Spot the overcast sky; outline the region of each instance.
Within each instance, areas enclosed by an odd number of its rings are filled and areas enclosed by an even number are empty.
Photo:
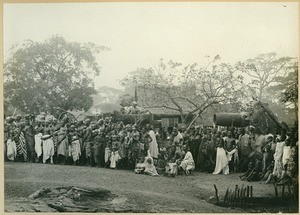
[[[4,53],[15,43],[28,39],[35,41],[43,41],[53,35],[62,35],[66,40],[80,42],[90,42],[110,47],[111,51],[101,53],[98,58],[102,69],[100,76],[96,79],[96,87],[105,86],[120,88],[119,80],[129,72],[141,67],[149,67],[157,64],[160,58],[176,61],[185,64],[197,62],[203,62],[205,55],[213,56],[219,54],[224,62],[232,63],[254,57],[260,53],[276,52],[281,56],[298,57],[299,37],[299,26],[298,3],[207,3],[203,2],[193,3],[95,3],[9,4],[4,4]]]

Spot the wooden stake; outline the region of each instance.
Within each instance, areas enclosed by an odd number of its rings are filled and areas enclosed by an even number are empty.
[[[217,204],[219,204],[219,201],[218,190],[215,184],[214,183],[215,193],[217,201]]]
[[[225,194],[223,202],[223,205],[226,206],[227,205],[227,201],[229,189],[229,187],[228,187]]]
[[[250,188],[251,187],[247,186],[247,193],[246,197],[249,198]]]
[[[237,198],[237,206],[240,206],[241,204],[240,198],[241,198],[240,194],[240,190],[238,187]]]
[[[234,205],[237,205],[237,195],[238,189],[238,185],[235,186],[234,200]]]
[[[247,192],[247,188],[245,187],[243,191],[243,204],[246,208],[247,204],[245,203],[247,203],[246,192]]]
[[[228,206],[231,206],[232,204],[232,192],[230,188],[229,191],[229,197]]]
[[[274,185],[275,191],[275,197],[278,198],[278,190],[276,182]]]

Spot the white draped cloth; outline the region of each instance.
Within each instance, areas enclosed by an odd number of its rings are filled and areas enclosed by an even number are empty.
[[[182,166],[182,169],[186,171],[193,170],[194,170],[195,166],[195,164],[193,158],[193,157],[190,151],[188,151],[185,155],[185,156],[180,165],[181,168]]]
[[[111,152],[110,160],[111,164],[110,162],[110,168],[116,168],[116,163],[117,165],[118,160],[122,159],[121,158],[118,152],[119,151],[114,151],[116,152]]]
[[[291,147],[289,146],[285,146],[284,145],[283,150],[282,163],[284,167],[288,162],[291,157]]]
[[[42,139],[42,133],[39,133],[34,136],[35,142],[35,151],[37,155],[37,157],[40,157],[42,154],[42,142],[41,137]]]
[[[228,161],[231,161],[233,156],[237,150],[236,149],[232,149],[234,150],[228,152],[227,150],[227,157]]]
[[[148,151],[148,155],[149,156],[145,157],[145,168],[144,173],[145,173],[152,176],[159,176],[157,172],[155,165],[154,167],[154,162],[152,157],[151,156],[149,149]],[[149,164],[148,159],[150,159],[151,160]]]
[[[152,130],[149,131],[149,136],[150,136],[152,140],[149,144],[149,148],[150,154],[152,158],[158,158],[158,146],[156,138],[156,135],[154,131]]]
[[[279,178],[281,177],[283,169],[282,156],[283,158],[283,150],[285,145],[285,141],[281,141],[283,142],[277,142],[275,151],[274,156],[274,164],[273,175],[277,176]]]
[[[104,157],[105,163],[107,163],[111,155],[111,152],[108,146],[107,148],[106,146],[105,151],[105,156]]]
[[[16,157],[17,153],[17,149],[15,141],[14,141],[10,139],[8,139],[7,142],[7,158],[12,161],[14,161],[14,160]]]
[[[52,138],[49,138],[45,140],[44,139],[42,143],[43,147],[43,163],[45,163],[50,157],[51,159],[51,164],[53,161],[52,162],[52,157],[54,154],[54,143]]]
[[[74,162],[77,162],[75,161],[79,160],[81,153],[81,149],[79,140],[76,140],[72,141],[72,142],[70,146],[69,155],[70,156],[72,157]]]
[[[221,147],[218,147],[217,150],[216,160],[216,164],[214,172],[211,174],[218,174],[222,171],[225,175],[229,174],[228,157],[227,157],[225,149]]]

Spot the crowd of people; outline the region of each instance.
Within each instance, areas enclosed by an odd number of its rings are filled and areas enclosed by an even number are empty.
[[[125,169],[132,170],[136,173],[143,173],[155,176],[162,174],[173,176],[180,174],[189,175],[195,169],[202,172],[217,174],[221,173],[226,174],[242,172],[241,179],[250,181],[255,180],[264,180],[268,183],[274,180],[284,180],[298,176],[297,170],[298,136],[296,130],[288,134],[284,129],[271,133],[267,129],[263,132],[258,128],[252,127],[248,128],[222,127],[203,127],[199,125],[188,126],[182,125],[166,128],[155,128],[150,124],[139,126],[135,124],[125,124],[121,121],[116,122],[110,117],[93,117],[81,121],[71,122],[66,117],[59,121],[55,118],[47,118],[43,113],[39,120],[30,115],[11,117],[6,117],[4,126],[5,156],[6,161],[47,163],[65,165],[81,165],[117,169]]]

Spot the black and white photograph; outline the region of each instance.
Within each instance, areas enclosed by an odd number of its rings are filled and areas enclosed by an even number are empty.
[[[43,213],[47,212],[82,213],[299,213],[298,154],[298,71],[299,49],[299,1],[279,2],[212,2],[69,2],[49,1],[45,3],[34,2],[3,3],[3,137],[2,142],[4,198],[3,213]]]

